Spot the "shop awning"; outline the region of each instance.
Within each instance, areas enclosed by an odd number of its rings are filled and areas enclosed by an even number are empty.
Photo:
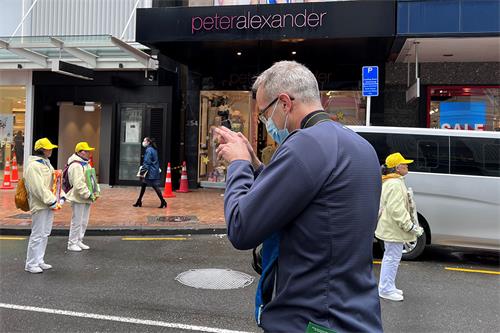
[[[108,35],[98,35],[96,36],[40,36],[18,37],[0,37],[0,69],[18,69],[51,70],[53,62],[57,60],[66,62],[93,70],[118,70],[122,69],[131,70],[154,70],[158,69],[158,60],[148,54],[149,48],[139,43],[127,43],[115,37]]]

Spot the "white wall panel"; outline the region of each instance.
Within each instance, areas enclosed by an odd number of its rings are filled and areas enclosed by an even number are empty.
[[[33,9],[31,17],[31,32],[27,31],[27,35],[37,36],[54,35],[98,35],[109,34],[120,37],[137,0],[39,0]],[[129,41],[135,41],[135,13],[131,22],[124,36],[124,40]],[[137,8],[151,8],[152,0],[140,0]]]

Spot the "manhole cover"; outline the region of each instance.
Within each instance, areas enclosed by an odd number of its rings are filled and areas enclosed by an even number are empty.
[[[149,223],[168,222],[198,222],[198,220],[196,216],[148,216],[147,218]]]
[[[20,213],[22,214],[18,214],[11,216],[9,216],[9,218],[18,219],[31,219],[31,214],[24,214]]]
[[[200,289],[213,289],[220,290],[244,288],[253,282],[254,278],[248,274],[228,269],[192,269],[178,275],[175,279],[181,283],[188,286]]]

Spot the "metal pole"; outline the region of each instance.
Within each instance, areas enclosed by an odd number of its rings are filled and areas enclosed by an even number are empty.
[[[33,8],[38,1],[39,0],[35,0],[27,12],[23,17],[21,21],[11,36],[10,39],[12,39],[15,35],[24,22],[26,18],[31,12]]]
[[[371,105],[371,96],[368,96],[367,99],[366,116],[366,126],[370,126],[370,121]]]
[[[123,39],[124,36],[126,31],[127,30],[130,23],[135,12],[137,7],[140,0],[137,0],[134,6],[126,24],[122,33],[120,37],[120,39]]]
[[[419,42],[415,42],[415,67],[416,79],[418,79],[418,46]]]

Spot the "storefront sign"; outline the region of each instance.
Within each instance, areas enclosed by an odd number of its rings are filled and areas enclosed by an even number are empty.
[[[445,129],[468,130],[473,130],[484,131],[486,122],[486,102],[480,101],[476,101],[472,102],[442,102],[440,105],[440,124],[441,128]]]
[[[301,28],[314,28],[323,25],[327,12],[309,12],[306,8],[304,11],[296,14],[266,14],[268,15],[252,14],[249,10],[243,15],[238,16],[234,15],[230,16],[225,15],[221,16],[217,13],[214,15],[201,17],[197,16],[192,17],[191,22],[191,34],[201,31],[206,31],[229,30],[236,29],[240,30],[251,29],[255,30],[266,29]]]
[[[147,45],[160,42],[167,42],[184,41],[188,42],[203,41],[258,40],[275,40],[303,38],[346,38],[369,37],[392,37],[395,33],[395,1],[373,0],[375,1],[342,1],[284,4],[264,6],[255,5],[227,6],[142,8],[137,10],[137,21],[136,40]]]

